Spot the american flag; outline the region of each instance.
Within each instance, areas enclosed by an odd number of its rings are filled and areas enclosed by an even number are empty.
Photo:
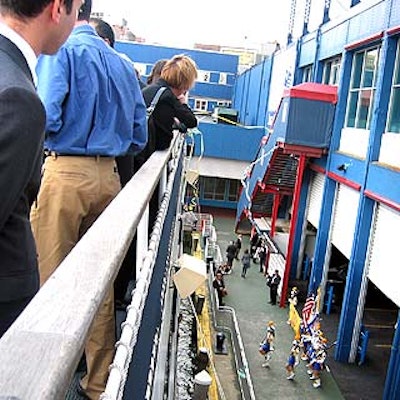
[[[311,321],[312,317],[314,313],[315,303],[315,297],[312,293],[307,298],[302,310],[302,318],[304,326],[306,329],[308,327]]]

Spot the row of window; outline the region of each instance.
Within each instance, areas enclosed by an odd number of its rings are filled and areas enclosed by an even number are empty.
[[[369,129],[371,123],[373,104],[375,97],[378,74],[379,62],[381,55],[381,45],[377,45],[354,53],[352,68],[348,100],[346,111],[345,126],[362,129]],[[394,74],[392,84],[388,114],[386,131],[394,133],[400,133],[400,41],[398,42]],[[336,56],[335,58],[325,61],[323,73],[322,83],[333,85],[339,85],[341,58]],[[303,67],[303,82],[312,81],[312,66]]]
[[[199,185],[200,187],[200,198],[206,200],[211,200],[227,202],[237,202],[238,200],[239,190],[241,186],[240,181],[231,179],[225,179],[214,177],[200,177]],[[197,197],[196,193],[194,193],[194,189],[189,185],[186,194],[189,197]]]

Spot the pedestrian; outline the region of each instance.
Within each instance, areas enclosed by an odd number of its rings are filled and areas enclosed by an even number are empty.
[[[277,271],[276,269],[274,273],[272,276],[268,276],[267,280],[267,284],[270,288],[270,299],[269,303],[272,305],[276,305],[278,288],[281,280],[278,269]]]
[[[235,255],[235,259],[238,260],[239,258],[240,251],[242,246],[242,236],[243,235],[239,234],[235,242],[235,246],[236,250]]]
[[[241,277],[245,279],[247,271],[250,267],[250,256],[249,251],[247,248],[244,252],[244,253],[241,260],[242,262],[242,272]]]
[[[228,294],[225,285],[222,272],[218,271],[217,272],[214,279],[213,284],[214,289],[217,291],[217,294],[219,306],[224,306],[223,298]]]
[[[39,189],[46,115],[45,110],[35,90],[37,79],[35,68],[39,54],[54,54],[67,38],[75,23],[81,0],[62,0],[58,1],[42,0],[18,1],[0,0],[0,141],[1,145],[0,192],[0,338],[4,334],[30,301],[39,289],[39,276],[35,244],[29,219],[29,210],[36,197]]]
[[[183,253],[192,254],[192,233],[196,228],[197,223],[198,219],[190,207],[186,205],[184,207],[184,211],[181,217],[183,236]]]
[[[92,0],[85,0],[79,12],[77,23],[65,45],[52,57],[42,57],[38,65],[38,90],[47,112],[45,149],[48,155],[44,161],[42,182],[37,200],[31,210],[31,222],[37,245],[41,285],[47,280],[70,251],[119,192],[121,185],[114,158],[130,151],[134,153],[143,149],[147,141],[146,118],[146,109],[136,76],[131,64],[126,61],[98,36],[89,22]],[[79,382],[79,392],[92,399],[98,399],[105,388],[109,366],[114,358],[115,330],[113,288],[109,289],[94,319],[86,343],[85,350],[87,370],[85,376]]]
[[[260,273],[264,273],[265,264],[267,256],[267,249],[264,243],[265,242],[261,242],[261,245],[258,252],[259,260],[259,271]]]
[[[236,252],[236,248],[233,241],[230,241],[228,246],[226,250],[226,255],[227,263],[231,268],[233,265],[233,261],[235,257]]]

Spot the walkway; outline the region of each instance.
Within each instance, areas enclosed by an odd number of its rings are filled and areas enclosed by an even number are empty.
[[[235,308],[242,336],[257,399],[285,399],[308,400],[343,399],[339,389],[331,374],[325,370],[322,374],[322,387],[317,389],[313,388],[306,371],[305,363],[301,361],[296,370],[296,376],[294,381],[287,381],[286,376],[285,366],[293,338],[293,330],[286,324],[288,309],[284,309],[268,304],[269,296],[263,275],[259,271],[259,266],[253,263],[245,279],[240,278],[241,266],[239,261],[234,261],[234,272],[230,275],[225,276],[225,281],[229,294],[224,300],[227,305]],[[265,333],[266,323],[270,320],[274,320],[276,324],[276,330],[275,351],[268,370],[262,367],[263,358],[258,351],[259,344]],[[219,217],[214,215],[214,222],[217,232],[219,245],[223,254],[230,240],[235,240],[234,227],[234,222],[232,218]],[[248,237],[244,237],[242,250],[248,246]]]

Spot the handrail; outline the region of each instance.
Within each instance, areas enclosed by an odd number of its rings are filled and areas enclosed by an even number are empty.
[[[33,299],[20,316],[0,340],[0,397],[23,399],[37,399],[46,400],[64,399],[82,353],[88,331],[93,319],[109,288],[114,280],[133,237],[142,215],[156,187],[162,173],[169,160],[177,139],[176,136],[169,150],[155,152],[100,216],[65,259]]]

